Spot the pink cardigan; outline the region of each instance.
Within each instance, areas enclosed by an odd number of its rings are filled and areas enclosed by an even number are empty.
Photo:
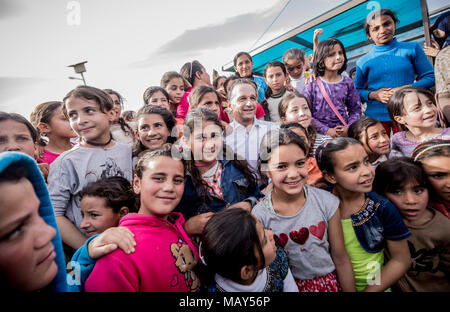
[[[183,292],[195,291],[199,289],[200,283],[192,269],[199,258],[197,250],[183,229],[184,219],[180,213],[172,212],[166,220],[158,217],[141,214],[128,214],[120,220],[119,225],[127,227],[134,233],[136,242],[135,252],[128,255],[119,249],[99,259],[85,284],[85,291],[90,292]]]

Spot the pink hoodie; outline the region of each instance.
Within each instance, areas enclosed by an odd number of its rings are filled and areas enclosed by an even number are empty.
[[[153,216],[141,214],[129,214],[120,219],[119,226],[126,226],[134,233],[136,242],[135,252],[128,255],[119,249],[99,259],[86,282],[85,287],[86,292],[182,292],[195,291],[199,289],[200,283],[193,270],[198,258],[197,250],[183,229],[184,219],[180,213],[172,212],[167,220]]]

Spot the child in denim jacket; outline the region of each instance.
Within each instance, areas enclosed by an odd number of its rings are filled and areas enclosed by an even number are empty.
[[[390,291],[390,287],[402,277],[408,269],[410,264],[410,257],[406,239],[411,235],[394,205],[387,199],[371,191],[375,174],[365,150],[358,140],[348,138],[336,138],[319,147],[316,153],[318,164],[323,173],[324,178],[333,185],[331,192],[339,198],[341,202],[339,208],[341,214],[345,245],[353,266],[357,291]],[[385,247],[391,256],[390,260],[384,263],[384,252]]]
[[[182,139],[185,146],[184,156],[186,160],[186,172],[184,194],[176,210],[182,213],[186,220],[185,229],[190,236],[201,234],[206,223],[213,214],[231,206],[238,206],[250,211],[258,199],[263,197],[258,185],[257,174],[249,166],[246,160],[238,160],[237,155],[223,144],[222,125],[217,114],[207,108],[198,108],[189,111],[184,122],[185,128]]]

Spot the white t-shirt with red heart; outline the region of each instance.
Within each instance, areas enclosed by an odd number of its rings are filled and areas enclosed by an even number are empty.
[[[253,208],[252,212],[262,224],[264,228],[272,230],[277,243],[284,248],[288,255],[289,259],[289,265],[295,279],[307,280],[326,275],[334,271],[335,267],[331,257],[327,233],[328,225],[328,221],[332,218],[339,206],[339,199],[334,195],[327,191],[308,186],[304,186],[304,190],[306,195],[306,201],[303,207],[293,216],[282,216],[277,214],[272,206],[271,195],[271,191],[266,195],[264,199]]]

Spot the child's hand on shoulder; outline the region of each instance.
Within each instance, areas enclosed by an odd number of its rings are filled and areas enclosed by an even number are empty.
[[[242,201],[237,203],[236,203],[228,207],[228,209],[239,208],[246,210],[250,212],[252,209],[252,204],[250,202],[246,201]]]
[[[49,172],[49,164],[45,163],[40,163],[39,165],[38,163],[38,168],[39,168],[43,176],[45,181],[47,182],[47,180]]]
[[[102,233],[89,242],[88,246],[88,250],[89,256],[93,259],[97,259],[108,254],[117,249],[118,246],[121,249],[126,253],[129,254],[135,251],[134,246],[136,246],[134,235],[128,228],[124,227],[113,227],[106,230]]]
[[[205,226],[208,221],[214,214],[213,212],[206,212],[208,213],[203,213],[188,219],[184,225],[184,229],[189,236],[199,235],[202,234],[203,230]]]

